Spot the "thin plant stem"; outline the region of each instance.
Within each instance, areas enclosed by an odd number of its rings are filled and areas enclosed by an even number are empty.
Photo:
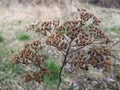
[[[67,50],[66,55],[64,57],[63,63],[61,67],[58,75],[59,81],[57,86],[57,90],[59,90],[60,85],[62,81],[61,75],[64,67],[66,63],[67,57],[69,53],[69,49],[70,51],[72,41],[70,41],[69,46]]]

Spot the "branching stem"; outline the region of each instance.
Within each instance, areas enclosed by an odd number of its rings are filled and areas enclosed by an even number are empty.
[[[66,63],[67,57],[69,54],[69,53],[71,46],[72,41],[70,41],[69,46],[66,53],[64,57],[63,63],[61,67],[58,75],[59,81],[57,86],[57,90],[59,90],[60,85],[62,81],[61,75],[64,67]]]

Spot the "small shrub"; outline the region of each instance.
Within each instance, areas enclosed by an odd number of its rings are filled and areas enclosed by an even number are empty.
[[[111,40],[108,35],[101,30],[99,26],[99,25],[101,21],[93,14],[85,9],[78,9],[77,16],[79,13],[79,18],[78,18],[74,20],[69,20],[64,22],[58,21],[47,21],[39,23],[38,24],[31,27],[32,28],[27,30],[32,30],[37,33],[44,35],[44,37],[40,37],[43,39],[41,40],[36,40],[30,43],[25,44],[23,50],[22,50],[18,53],[13,55],[12,61],[14,64],[19,63],[21,63],[32,68],[30,72],[25,76],[25,82],[33,81],[33,80],[40,83],[45,81],[45,76],[47,80],[51,80],[58,79],[57,90],[59,90],[63,75],[62,74],[66,66],[69,66],[72,70],[71,72],[68,70],[69,73],[72,73],[77,68],[88,71],[90,65],[95,68],[100,69],[104,71],[110,71],[112,68],[112,61],[111,63],[112,56],[112,52],[111,48],[113,47],[111,43]],[[53,62],[47,62],[47,60],[44,53],[43,52],[47,46],[51,46],[57,49],[53,49],[57,51],[62,53],[59,55],[63,58],[60,67],[58,71],[58,66]],[[32,64],[35,68],[31,67]]]
[[[30,36],[26,34],[22,34],[17,37],[17,39],[21,40],[19,41],[29,40],[30,38]]]

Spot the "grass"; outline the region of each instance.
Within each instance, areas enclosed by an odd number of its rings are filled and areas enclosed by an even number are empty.
[[[120,27],[118,26],[114,26],[110,28],[110,31],[117,32],[119,32],[120,34]]]
[[[15,84],[14,83],[18,81],[18,82],[22,82],[20,81],[22,80],[18,79],[18,76],[22,75],[20,74],[24,72],[24,69],[19,65],[13,65],[10,60],[6,60],[4,64],[4,60],[1,60],[0,63],[1,63],[0,68],[0,81],[2,90],[13,90],[15,89],[11,87]]]
[[[58,75],[60,67],[60,65],[56,62],[52,60],[48,60],[46,64],[50,71],[50,76],[46,75],[45,74],[44,80],[45,84],[52,89],[49,90],[53,90],[54,86],[56,86],[58,83]],[[63,74],[64,76],[64,73]]]
[[[1,61],[3,58],[7,58],[11,56],[15,51],[16,50],[5,45],[5,43],[1,43],[0,46],[0,57]]]
[[[0,66],[0,72],[1,70],[0,74],[2,72],[4,72],[4,74],[6,73],[6,75],[3,75],[0,76],[0,80],[6,79],[4,78],[7,77],[14,78],[15,74],[16,74],[20,73],[18,74],[22,73],[23,69],[22,71],[19,65],[13,65],[9,59],[9,61],[5,61],[7,62],[5,63]]]
[[[30,36],[27,34],[22,34],[18,35],[17,39],[21,41],[23,41],[30,40]]]
[[[24,21],[23,20],[19,20],[17,21],[20,26]]]
[[[6,54],[7,53],[3,50],[0,50],[0,57],[4,57]]]
[[[0,58],[2,58],[8,55],[9,51],[6,47],[2,45],[3,43],[0,45]]]
[[[3,35],[2,37],[0,34],[0,43],[4,41]]]
[[[57,76],[59,71],[60,65],[57,64],[57,62],[50,60],[48,60],[46,65],[49,69],[51,74],[49,75],[51,76],[46,75],[45,78],[45,83],[47,84],[51,84],[49,85],[53,84],[56,84],[57,82],[57,78],[58,80]]]
[[[120,26],[112,25],[114,26],[105,27],[106,32],[110,34],[111,36],[111,38],[120,38],[120,34],[119,36],[120,32]]]

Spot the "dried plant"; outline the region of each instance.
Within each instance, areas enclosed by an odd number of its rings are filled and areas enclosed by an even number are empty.
[[[65,66],[67,65],[71,66],[73,71],[77,68],[79,68],[83,70],[89,70],[89,66],[92,66],[98,69],[102,69],[103,71],[107,71],[112,69],[112,64],[111,60],[112,52],[110,45],[111,47],[111,41],[108,35],[107,35],[100,29],[99,25],[101,22],[95,15],[85,9],[77,9],[79,16],[78,18],[74,20],[62,21],[56,21],[58,20],[52,21],[47,21],[39,23],[36,25],[32,25],[28,30],[28,31],[31,30],[35,31],[37,33],[44,35],[43,39],[34,41],[33,42],[29,44],[25,44],[24,48],[20,53],[13,55],[13,59],[12,60],[14,64],[19,63],[21,63],[27,66],[33,65],[38,67],[39,69],[26,75],[25,80],[25,82],[30,82],[28,81],[34,80],[40,83],[44,81],[44,75],[48,75],[52,74],[46,66],[45,63],[46,63],[46,59],[44,53],[43,55],[42,51],[45,46],[51,46],[55,47],[58,51],[62,53],[63,59],[60,70],[58,74],[58,76],[59,82],[57,86],[57,90],[59,90],[60,85],[62,81],[61,76],[62,78],[62,70],[63,72]]]

